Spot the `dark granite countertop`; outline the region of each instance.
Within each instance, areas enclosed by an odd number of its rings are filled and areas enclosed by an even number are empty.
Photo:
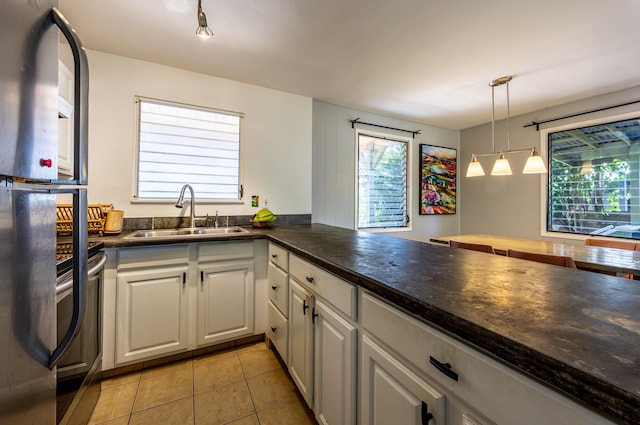
[[[329,226],[313,224],[294,226],[277,226],[272,229],[257,229],[249,234],[211,239],[216,240],[267,238],[305,259],[349,281],[375,293],[425,321],[446,331],[483,352],[559,391],[619,423],[640,424],[640,284],[635,281],[584,271],[567,269],[520,260]],[[106,248],[153,244],[112,236],[102,239]],[[182,239],[158,243],[186,242]],[[208,239],[188,239],[194,243]]]

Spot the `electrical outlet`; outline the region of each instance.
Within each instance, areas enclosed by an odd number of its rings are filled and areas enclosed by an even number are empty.
[[[267,199],[265,196],[264,201],[264,207],[268,207],[269,203],[268,197]]]

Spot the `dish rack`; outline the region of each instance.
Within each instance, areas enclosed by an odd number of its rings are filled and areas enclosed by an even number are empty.
[[[103,235],[105,228],[105,224],[108,212],[113,209],[113,204],[88,204],[88,233],[97,233],[101,236]],[[73,205],[69,204],[58,204],[56,211],[57,220],[56,222],[57,235],[72,234],[73,219]]]

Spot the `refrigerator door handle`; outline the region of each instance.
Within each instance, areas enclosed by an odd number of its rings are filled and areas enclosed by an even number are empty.
[[[66,180],[59,181],[59,183],[85,185],[87,184],[88,138],[88,62],[85,50],[77,34],[70,24],[57,8],[53,7],[50,14],[53,21],[63,34],[69,43],[74,59],[74,140],[74,176],[72,181]]]
[[[73,197],[73,287],[73,311],[70,324],[62,340],[49,357],[49,368],[53,369],[79,334],[84,322],[88,293],[87,295],[88,275],[88,209],[87,192],[83,188],[74,192]]]

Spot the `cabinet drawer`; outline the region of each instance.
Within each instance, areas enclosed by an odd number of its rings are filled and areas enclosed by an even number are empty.
[[[351,319],[356,319],[356,287],[332,274],[321,269],[305,261],[294,255],[290,255],[289,264],[290,276],[310,289],[317,295],[323,298],[337,308]]]
[[[414,365],[416,369],[456,395],[485,416],[497,423],[527,425],[546,423],[561,424],[610,424],[610,422],[554,391],[540,384],[510,368],[414,318],[370,294],[362,293],[361,315],[363,328]],[[431,358],[443,365],[450,364],[449,371],[457,374],[457,381],[440,370],[431,362]]]
[[[281,247],[272,243],[269,243],[268,253],[270,261],[286,272],[288,272],[289,265],[288,256],[288,251]]]
[[[268,270],[269,298],[285,317],[288,315],[288,291],[289,293],[287,274],[272,263],[269,263]]]
[[[242,242],[214,242],[198,244],[198,249],[197,253],[198,257],[198,261],[212,261],[233,260],[245,258],[253,258],[254,256],[253,241],[244,241]]]
[[[180,245],[163,245],[151,247],[141,247],[123,248],[118,250],[118,270],[122,270],[143,267],[153,267],[184,264],[189,264],[189,245],[182,244]]]
[[[269,339],[280,355],[285,364],[288,364],[288,331],[287,318],[281,314],[281,312],[275,307],[273,303],[269,302],[268,305],[268,323],[267,332]]]

